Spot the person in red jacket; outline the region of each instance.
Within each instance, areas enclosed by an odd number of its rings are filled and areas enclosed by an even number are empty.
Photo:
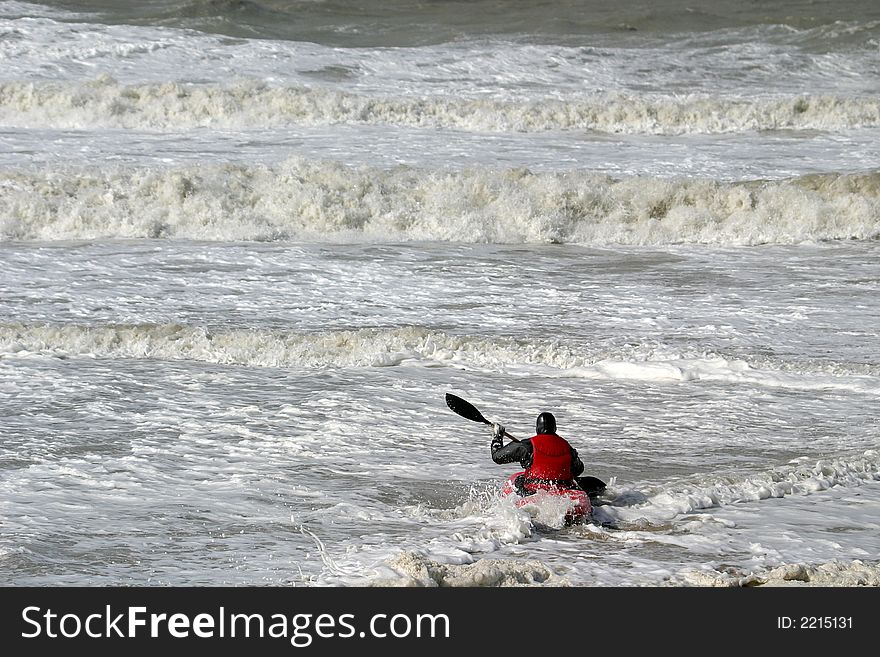
[[[604,484],[593,478],[577,478],[584,472],[584,465],[575,449],[563,438],[556,433],[556,419],[550,412],[542,412],[536,419],[536,435],[528,439],[503,445],[504,427],[498,423],[493,424],[493,436],[491,444],[491,453],[493,461],[499,465],[518,461],[524,469],[524,473],[514,481],[519,495],[532,495],[537,489],[548,485],[563,488],[582,488],[592,496],[603,491],[595,489],[599,486],[604,490]]]

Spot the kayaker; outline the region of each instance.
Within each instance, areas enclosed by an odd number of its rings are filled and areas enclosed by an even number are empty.
[[[530,495],[543,488],[553,487],[562,488],[579,488],[576,478],[584,472],[584,465],[575,449],[563,438],[556,433],[556,419],[552,413],[543,412],[536,418],[536,435],[527,439],[503,444],[504,426],[493,422],[493,437],[491,443],[491,453],[493,461],[498,464],[505,464],[518,461],[525,471],[514,481],[518,494],[523,495]]]

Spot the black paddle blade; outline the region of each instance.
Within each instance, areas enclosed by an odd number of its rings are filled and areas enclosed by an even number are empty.
[[[487,424],[492,423],[486,420],[477,408],[465,400],[449,393],[445,396],[447,406],[454,412],[463,417],[470,420]]]
[[[606,488],[606,484],[601,480],[595,477],[589,476],[584,476],[580,477],[577,477],[576,480],[581,489],[585,491],[591,498],[602,494]]]

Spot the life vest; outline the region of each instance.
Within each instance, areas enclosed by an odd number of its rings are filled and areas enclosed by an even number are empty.
[[[548,482],[570,482],[572,478],[571,464],[572,460],[571,447],[567,441],[555,434],[540,434],[530,438],[533,449],[532,462],[529,468],[524,473],[526,481],[531,480],[542,480]]]

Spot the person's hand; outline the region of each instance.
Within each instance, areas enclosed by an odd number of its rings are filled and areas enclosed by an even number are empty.
[[[493,435],[493,441],[502,439],[505,433],[505,429],[504,426],[498,423],[492,423]]]

